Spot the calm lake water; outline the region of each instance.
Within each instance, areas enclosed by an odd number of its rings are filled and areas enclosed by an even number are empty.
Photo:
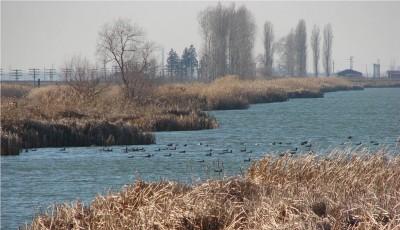
[[[247,110],[237,110],[212,112],[220,124],[220,128],[212,130],[177,132],[160,132],[156,134],[157,145],[143,146],[145,151],[124,153],[125,146],[114,146],[112,152],[104,152],[100,147],[68,148],[64,151],[52,148],[39,149],[16,156],[1,157],[1,229],[14,229],[31,220],[34,214],[45,209],[55,202],[69,202],[78,199],[89,202],[99,193],[103,194],[110,190],[119,190],[123,185],[134,182],[138,178],[148,181],[155,181],[163,179],[174,180],[186,183],[195,183],[208,178],[216,178],[241,174],[249,165],[248,159],[255,160],[266,154],[273,154],[298,148],[298,154],[309,149],[300,142],[307,141],[312,145],[311,150],[323,153],[337,147],[342,148],[367,148],[371,150],[384,147],[395,153],[400,153],[400,144],[396,142],[400,135],[400,89],[368,89],[361,91],[354,91],[327,93],[324,98],[310,99],[294,99],[287,102],[253,105]],[[169,143],[177,144],[176,150],[164,150]],[[214,171],[222,167],[222,162],[224,169],[222,174]],[[154,156],[145,157],[149,154]]]

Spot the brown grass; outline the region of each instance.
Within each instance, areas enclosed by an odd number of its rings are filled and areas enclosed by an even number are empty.
[[[70,205],[66,204],[56,205],[46,213],[36,216],[28,228],[33,230],[40,229],[399,229],[400,225],[400,157],[387,155],[382,150],[373,154],[360,152],[351,153],[334,151],[326,157],[310,155],[276,157],[268,156],[252,165],[244,177],[208,181],[198,185],[190,186],[169,182],[147,183],[140,181],[124,188],[121,192],[113,193],[104,196],[98,195],[88,207],[79,202]]]
[[[80,127],[90,126],[96,126],[105,122],[115,127],[129,127],[138,131],[139,137],[141,132],[183,130],[194,130],[214,128],[218,126],[216,119],[201,111],[208,110],[235,109],[244,109],[254,103],[264,103],[284,101],[291,98],[308,97],[322,97],[324,92],[342,90],[359,89],[361,85],[342,78],[284,78],[268,80],[263,79],[249,80],[242,80],[235,76],[227,76],[210,83],[171,84],[154,87],[147,96],[137,100],[129,100],[125,98],[120,87],[116,85],[100,86],[103,90],[98,96],[88,98],[83,96],[66,85],[54,85],[35,88],[25,86],[1,84],[5,93],[1,98],[2,143],[17,143],[22,142],[24,146],[45,146],[40,144],[29,143],[32,139],[27,138],[16,142],[8,138],[17,136],[21,138],[21,134],[29,131],[22,124],[29,121],[44,123],[55,128],[59,124],[81,124]],[[10,130],[12,126],[21,127],[22,131],[17,134]],[[43,140],[39,143],[47,143],[47,146],[59,146],[54,143]],[[100,139],[90,144],[101,143]],[[2,153],[8,149],[12,148],[2,148]],[[115,143],[123,143],[116,139]],[[138,143],[137,139],[130,142]],[[38,139],[44,139],[43,135]]]
[[[228,109],[240,109],[247,108],[250,104],[276,102],[288,100],[289,98],[308,97],[322,97],[324,92],[339,90],[348,90],[357,88],[350,81],[340,78],[285,78],[270,80],[241,80],[235,76],[227,76],[208,84],[202,83],[182,84],[178,84],[163,86],[157,91],[156,95],[163,96],[173,94],[175,98],[197,98],[199,106],[203,109],[211,110]]]

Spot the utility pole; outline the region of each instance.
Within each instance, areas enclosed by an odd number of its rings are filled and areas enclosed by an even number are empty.
[[[62,70],[62,71],[64,75],[64,79],[62,80],[66,81],[69,81],[71,77],[72,71],[72,69],[70,68],[66,68]]]
[[[165,74],[164,76],[165,72],[164,74],[164,70],[165,62],[164,64],[165,59],[164,52],[164,48],[162,48],[162,78],[164,78]]]
[[[94,80],[98,78],[98,69],[96,68],[92,68],[94,69],[89,69],[89,75],[91,79],[89,80]]]
[[[354,57],[352,56],[350,56],[349,59],[346,60],[349,60],[349,66],[352,71],[353,69]]]
[[[20,69],[15,69],[11,70],[11,71],[9,75],[15,77],[15,79],[17,82],[22,75],[22,70]]]
[[[52,68],[48,69],[45,69],[46,74],[49,75],[49,80],[52,81],[53,81],[53,77],[56,76],[56,69]]]
[[[36,77],[39,76],[40,70],[41,69],[35,68],[31,68],[30,70],[29,68],[30,74],[33,78],[33,84],[35,88],[36,81]]]
[[[101,69],[103,73],[104,80],[106,83],[107,79],[107,70],[106,66],[107,62],[105,58],[103,61],[103,68]]]

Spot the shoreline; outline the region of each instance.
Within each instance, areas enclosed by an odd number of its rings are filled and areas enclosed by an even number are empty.
[[[374,84],[361,84],[359,80],[355,81],[330,79],[300,79],[260,80],[244,81],[234,77],[226,77],[215,82],[206,84],[200,83],[190,85],[169,85],[161,86],[161,96],[166,98],[164,103],[173,108],[150,118],[134,120],[133,124],[129,114],[127,122],[120,119],[81,119],[84,115],[80,113],[66,110],[61,112],[65,117],[49,120],[42,120],[33,118],[6,121],[2,116],[1,149],[1,155],[18,155],[22,149],[46,147],[55,147],[124,145],[145,144],[151,144],[156,143],[152,132],[163,131],[183,131],[209,129],[218,128],[218,121],[213,117],[202,111],[247,109],[252,104],[282,102],[297,98],[322,98],[325,93],[332,92],[354,90],[363,90],[364,88],[387,87],[387,82],[382,85],[375,81]],[[272,83],[277,84],[295,84],[287,88],[274,88]],[[316,86],[306,88],[308,82],[318,81]],[[390,82],[389,86],[400,87],[400,82]],[[195,107],[189,106],[187,101],[194,101]],[[87,136],[96,136],[88,140]],[[319,81],[334,81],[326,83]],[[164,94],[163,90],[169,92]],[[259,88],[251,89],[255,86]],[[168,91],[172,88],[172,93]]]
[[[96,196],[88,205],[78,201],[70,204],[56,204],[53,209],[37,214],[27,228],[32,230],[45,229],[52,226],[58,229],[74,228],[93,229],[102,228],[127,229],[139,226],[144,229],[224,229],[228,226],[234,229],[261,229],[266,226],[273,226],[277,228],[318,229],[367,228],[379,228],[392,229],[400,223],[397,217],[400,213],[396,206],[400,202],[398,194],[400,183],[397,179],[400,174],[400,156],[389,156],[383,149],[371,154],[364,152],[333,151],[324,157],[319,157],[315,154],[272,156],[266,156],[251,165],[244,175],[217,180],[208,180],[192,186],[169,181],[153,182],[137,181],[133,184],[123,187],[120,191]],[[349,206],[354,207],[350,211]]]

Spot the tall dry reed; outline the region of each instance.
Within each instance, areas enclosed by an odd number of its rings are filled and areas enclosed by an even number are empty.
[[[364,152],[344,152],[334,151],[327,156],[308,155],[276,157],[268,156],[252,165],[244,177],[207,181],[197,185],[190,186],[169,182],[147,183],[139,181],[124,188],[119,192],[97,197],[87,206],[81,203],[55,205],[49,212],[37,216],[27,228],[32,230],[43,229],[399,229],[400,223],[400,157],[387,155],[382,150],[372,154]]]

